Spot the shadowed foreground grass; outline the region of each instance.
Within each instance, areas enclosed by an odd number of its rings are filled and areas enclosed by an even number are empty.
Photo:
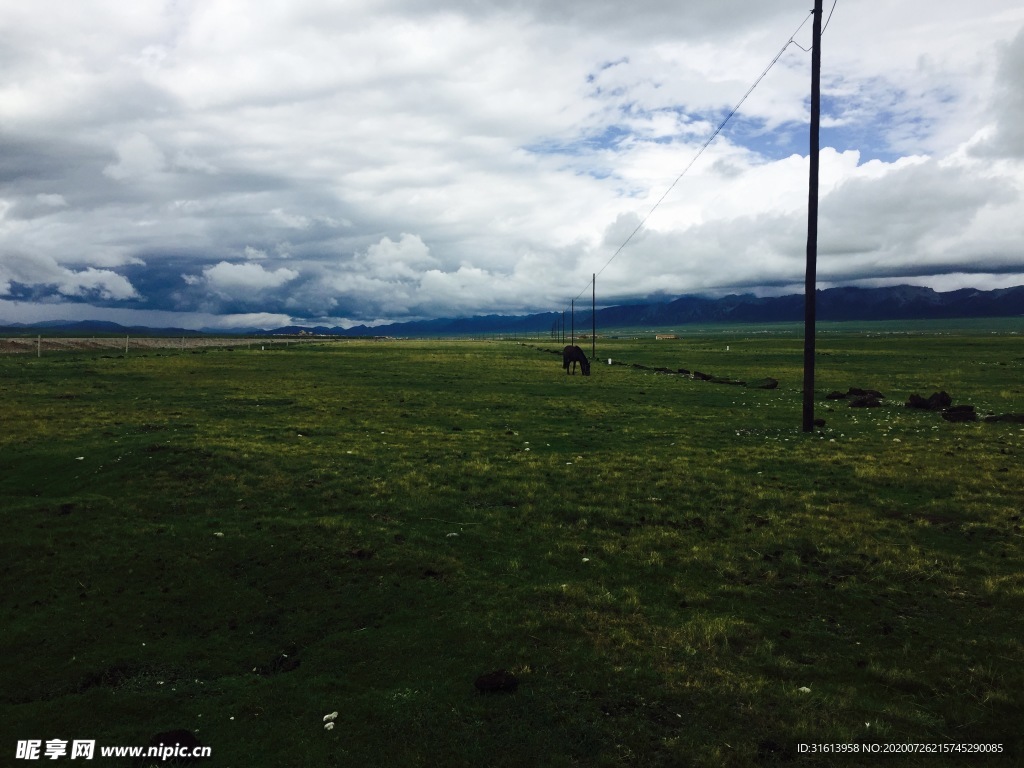
[[[1001,743],[1004,755],[887,756],[886,765],[992,764],[1022,759],[1024,561],[1021,526],[1024,424],[956,423],[902,407],[909,393],[944,390],[983,413],[1024,412],[1024,346],[1011,333],[854,333],[837,326],[819,337],[818,413],[827,425],[813,435],[800,434],[800,341],[794,333],[705,332],[670,341],[602,340],[592,377],[565,377],[554,343],[359,342],[285,348],[105,356],[84,353],[0,359],[5,427],[0,435],[5,645],[0,746],[12,761],[18,739],[94,739],[101,745],[144,745],[156,732],[188,728],[214,750],[208,766],[383,766],[870,765],[882,757],[799,754],[797,744]],[[728,379],[778,378],[779,388],[764,391],[607,364],[606,357],[652,367],[699,369]],[[853,386],[879,389],[888,396],[881,408],[852,409],[823,395]],[[473,680],[500,668],[518,677],[516,692],[480,695]],[[336,709],[335,729],[325,732],[322,717]]]

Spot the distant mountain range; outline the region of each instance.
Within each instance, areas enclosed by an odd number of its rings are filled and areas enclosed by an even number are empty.
[[[858,288],[844,287],[818,290],[816,302],[817,319],[821,321],[843,321],[1024,317],[1024,286],[988,291],[968,289],[940,293],[929,288],[909,286]],[[596,324],[599,329],[642,326],[663,327],[691,324],[799,322],[804,318],[804,296],[800,294],[762,298],[745,294],[714,298],[683,296],[670,301],[607,307],[596,311]],[[399,323],[372,327],[357,326],[346,329],[288,327],[274,330],[280,333],[297,333],[303,330],[320,334],[358,336],[437,336],[550,330],[553,324],[561,319],[561,313],[550,312],[524,316],[502,316],[492,315]],[[591,311],[587,308],[576,310],[577,330],[585,333],[591,324]]]
[[[986,291],[970,289],[939,293],[929,288],[902,285],[884,288],[863,288],[841,287],[817,291],[817,319],[823,321],[916,320],[994,317],[1024,317],[1024,286]],[[187,336],[205,333],[250,335],[311,333],[320,335],[421,337],[521,332],[548,332],[561,318],[560,311],[519,316],[488,315],[463,318],[446,318],[375,326],[333,327],[287,326],[270,330],[251,328],[244,329],[192,331],[172,328],[125,327],[112,322],[98,321],[67,322],[53,321],[31,324],[0,325],[0,332],[39,332],[86,335],[115,334]],[[760,298],[750,294],[714,298],[683,296],[670,301],[614,306],[596,310],[596,323],[599,329],[642,326],[663,327],[688,324],[797,322],[803,320],[804,298],[802,294]],[[577,328],[584,333],[592,323],[589,308],[576,311]]]
[[[226,332],[210,329],[200,331],[176,328],[154,328],[142,326],[124,326],[110,321],[68,321],[52,320],[28,324],[22,323],[0,323],[0,333],[21,334],[28,332],[38,332],[46,334],[53,334],[87,336],[134,335],[179,337],[184,336],[200,336],[209,333],[223,334]],[[243,333],[266,333],[257,329],[246,329]]]
[[[816,291],[816,317],[822,321],[900,320],[1024,316],[1024,286],[988,291],[968,289],[940,293],[928,288],[904,285],[884,288],[864,288],[842,287]],[[728,296],[716,299],[687,296],[662,304],[653,304],[640,307],[614,307],[598,312],[598,322],[605,320],[607,325],[653,325],[720,322],[738,322],[749,323],[802,321],[804,316],[804,296],[800,294],[761,298],[748,294]]]

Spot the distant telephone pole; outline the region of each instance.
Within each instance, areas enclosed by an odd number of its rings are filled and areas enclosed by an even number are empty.
[[[815,335],[816,313],[816,279],[818,200],[821,53],[822,0],[815,0],[813,28],[809,166],[808,211],[808,230],[806,250],[804,343],[803,408],[802,432],[812,432],[814,427]]]
[[[596,359],[596,273],[592,273],[592,278],[592,352],[591,359]]]

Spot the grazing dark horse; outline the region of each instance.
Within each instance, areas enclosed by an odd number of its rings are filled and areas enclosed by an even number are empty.
[[[570,362],[572,365],[572,372],[575,376],[576,362],[580,364],[583,376],[590,376],[590,363],[584,352],[579,346],[571,345],[566,345],[563,350],[563,366],[568,376],[569,372]]]

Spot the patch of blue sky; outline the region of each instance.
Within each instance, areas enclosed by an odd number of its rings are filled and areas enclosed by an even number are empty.
[[[615,150],[621,148],[624,143],[633,138],[633,132],[626,126],[619,124],[607,125],[601,132],[587,137],[584,141],[588,148],[592,151]]]
[[[762,119],[750,118],[737,113],[727,122],[716,140],[726,140],[733,144],[744,148],[767,161],[784,159],[794,154],[807,153],[807,126],[791,122],[770,126]],[[715,117],[715,126],[720,125],[725,116]]]
[[[907,153],[904,146],[928,134],[931,120],[911,109],[899,107],[899,100],[887,100],[874,111],[869,100],[822,94],[821,145],[841,152],[855,150],[859,152],[861,164],[875,159],[890,163]],[[579,158],[619,152],[636,143],[704,142],[729,114],[726,110],[700,115],[691,114],[681,107],[666,107],[653,110],[643,109],[630,102],[618,106],[619,120],[590,133],[573,138],[545,140],[525,147],[529,152]],[[806,122],[794,121],[772,124],[762,118],[745,116],[741,111],[729,119],[718,138],[744,148],[768,162],[784,159],[795,154],[807,156],[809,149],[809,127]],[[614,168],[597,165],[580,171],[600,180],[614,175]],[[658,118],[665,115],[673,117],[671,123],[658,123]]]
[[[632,132],[625,126],[616,124],[606,126],[600,131],[570,139],[548,139],[523,147],[528,151],[536,154],[559,155],[574,157],[589,155],[606,150],[615,150],[620,148],[621,144],[632,137]]]
[[[822,95],[822,116],[819,137],[821,147],[829,147],[841,152],[857,150],[860,163],[876,160],[891,162],[906,154],[905,145],[915,143],[914,137],[922,138],[929,133],[931,121],[919,114],[884,107],[872,112],[861,103],[852,108],[838,99]],[[789,121],[769,126],[766,121],[737,114],[731,118],[722,131],[722,136],[734,144],[745,148],[767,161],[780,160],[795,154],[806,156],[809,152],[809,122]]]
[[[845,96],[839,97],[823,93],[821,99],[822,125],[819,133],[821,146],[833,148],[841,152],[856,150],[860,153],[860,162],[866,162],[874,159],[890,162],[901,156],[892,150],[888,137],[888,127],[896,117],[886,105],[871,109],[871,103]],[[808,98],[807,105],[808,113],[810,106]]]
[[[854,124],[842,124],[821,128],[819,138],[821,147],[829,147],[841,152],[855,150],[859,152],[859,164],[874,160],[890,163],[901,157],[905,154],[891,148],[884,142],[879,142],[879,136],[873,127]]]
[[[956,99],[953,95],[938,92],[913,96],[878,79],[852,88],[848,85],[835,95],[822,91],[822,113],[821,144],[841,151],[858,150],[861,163],[873,160],[891,162],[903,156],[920,152],[927,144],[936,124],[928,112],[937,104],[948,104]]]

